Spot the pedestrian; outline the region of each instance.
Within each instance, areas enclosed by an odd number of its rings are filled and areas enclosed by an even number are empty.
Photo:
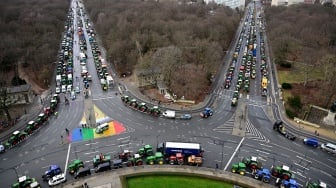
[[[55,116],[56,119],[58,115],[58,112],[56,110],[54,114]]]
[[[317,130],[315,130],[315,135],[317,135]]]
[[[69,135],[69,130],[66,128],[65,127],[66,134]]]
[[[218,169],[219,168],[217,162],[216,165],[216,169]]]
[[[63,135],[61,135],[61,142],[63,145]]]
[[[82,134],[82,129],[80,129],[80,134]]]

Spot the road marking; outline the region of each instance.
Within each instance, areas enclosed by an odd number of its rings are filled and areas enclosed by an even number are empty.
[[[126,137],[119,138],[116,140],[120,141],[119,140],[130,138],[130,136],[128,136]]]
[[[233,158],[236,154],[241,145],[245,138],[244,136],[236,148],[234,152],[229,160],[223,170],[226,171],[226,170],[231,162]]]
[[[93,142],[95,143],[90,143],[84,144],[87,146],[97,144],[100,142]]]
[[[274,147],[270,145],[266,145],[262,143],[258,143],[261,145],[267,147]]]
[[[112,144],[104,145],[107,146],[115,146],[117,144],[114,143]]]
[[[49,168],[50,166],[49,165],[47,166],[42,167],[42,169]]]
[[[293,171],[294,174],[295,172],[295,174],[300,176],[304,178],[306,178],[306,176],[302,175],[301,172],[297,172]]]
[[[336,164],[336,162],[335,161],[328,158],[327,160],[335,164]]]
[[[255,151],[269,155],[270,153],[264,151],[258,150]]]
[[[294,163],[294,164],[304,169],[309,170],[309,169],[295,162]]]
[[[296,157],[309,163],[313,163],[312,162],[308,160],[297,155]]]
[[[83,154],[87,155],[99,152],[100,151],[96,151],[92,152],[85,153]]]
[[[280,155],[286,157],[284,158],[289,158],[291,156],[281,153]]]
[[[71,143],[70,142],[68,149],[66,160],[66,161],[64,169],[64,174],[66,174],[68,163],[70,152],[71,147]]]

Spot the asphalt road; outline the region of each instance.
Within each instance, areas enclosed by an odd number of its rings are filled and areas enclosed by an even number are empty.
[[[82,159],[87,166],[92,166],[92,158],[99,153],[108,154],[115,158],[119,152],[126,149],[135,152],[145,144],[150,144],[155,147],[158,143],[166,141],[197,142],[201,144],[205,151],[204,158],[204,166],[214,169],[217,163],[221,169],[230,170],[231,164],[239,161],[244,157],[253,155],[259,157],[265,167],[269,168],[273,165],[280,165],[285,164],[291,167],[300,185],[304,185],[308,178],[320,179],[324,181],[331,187],[336,187],[335,157],[320,150],[303,145],[301,140],[291,141],[280,135],[272,129],[274,119],[269,117],[269,108],[276,118],[280,117],[279,110],[275,104],[268,104],[266,98],[260,96],[260,73],[255,80],[251,80],[250,93],[241,95],[239,103],[246,104],[245,115],[240,118],[237,114],[242,109],[238,107],[231,107],[232,90],[219,89],[222,81],[218,82],[219,86],[214,90],[215,102],[213,106],[215,112],[213,116],[207,119],[202,119],[198,116],[194,116],[191,120],[175,120],[153,117],[139,112],[127,107],[121,102],[120,97],[115,95],[116,89],[111,89],[107,92],[102,91],[95,69],[87,33],[85,28],[84,33],[87,41],[88,69],[93,78],[90,87],[92,97],[85,99],[82,93],[77,96],[76,100],[71,101],[69,106],[64,105],[64,96],[61,96],[61,103],[58,109],[59,114],[57,118],[51,117],[48,124],[18,146],[0,155],[0,181],[0,187],[8,187],[15,181],[17,176],[26,175],[36,178],[44,188],[48,185],[42,181],[41,176],[50,164],[57,164],[64,170],[69,162],[75,159]],[[65,129],[73,130],[81,127],[80,123],[84,113],[85,105],[85,100],[89,100],[108,117],[121,123],[126,128],[123,133],[104,138],[75,142],[68,141]],[[78,77],[77,83],[83,88],[83,83],[80,74],[79,60],[74,56],[74,78]],[[232,135],[238,123],[244,130],[244,137]],[[74,55],[79,53],[78,36],[75,31],[74,39],[77,43],[74,47]],[[270,92],[272,101],[276,101],[276,93]],[[243,39],[241,53],[246,43],[246,38]],[[239,63],[243,55],[239,53],[238,61]],[[260,63],[260,53],[258,52],[257,57]],[[260,41],[259,34],[257,34],[257,41]],[[77,23],[76,13],[74,23]],[[233,44],[238,44],[236,39]],[[72,179],[71,175],[66,178]],[[232,83],[237,83],[234,79]]]

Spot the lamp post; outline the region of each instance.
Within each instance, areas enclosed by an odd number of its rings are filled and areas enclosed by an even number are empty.
[[[223,158],[224,154],[223,149],[224,151],[224,145],[225,141],[221,140],[214,140],[214,144],[219,145],[223,146],[222,147],[221,150],[222,148],[221,153],[221,163],[220,167],[222,170],[223,166]]]

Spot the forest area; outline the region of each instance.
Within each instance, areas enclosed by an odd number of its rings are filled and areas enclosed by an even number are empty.
[[[275,7],[269,7],[265,9],[268,41],[269,41],[272,57],[276,64],[282,87],[285,93],[286,109],[287,115],[291,116],[302,117],[309,107],[309,105],[316,105],[328,109],[336,99],[336,42],[336,9],[319,5],[314,5],[301,4],[285,7],[281,6]]]
[[[142,69],[153,71],[159,70],[164,76],[164,81],[170,92],[175,94],[179,97],[183,96],[191,100],[201,101],[211,85],[211,78],[216,75],[216,72],[223,62],[221,61],[237,29],[240,17],[236,10],[213,4],[179,4],[175,2],[165,1],[156,2],[152,1],[125,0],[121,1],[117,0],[84,0],[86,8],[94,24],[98,34],[106,50],[106,54],[108,61],[112,63],[119,76],[123,75],[128,76]]]
[[[54,67],[52,63],[56,61],[57,53],[58,52],[61,39],[61,34],[64,30],[64,25],[68,9],[69,9],[70,1],[66,0],[32,0],[28,1],[22,0],[13,0],[9,1],[5,0],[0,0],[0,36],[2,41],[0,44],[0,86],[5,87],[19,84],[13,78],[18,76],[18,67],[20,63],[24,69],[24,72],[34,81],[40,86],[46,88],[45,80],[48,80],[49,84],[53,73]]]

